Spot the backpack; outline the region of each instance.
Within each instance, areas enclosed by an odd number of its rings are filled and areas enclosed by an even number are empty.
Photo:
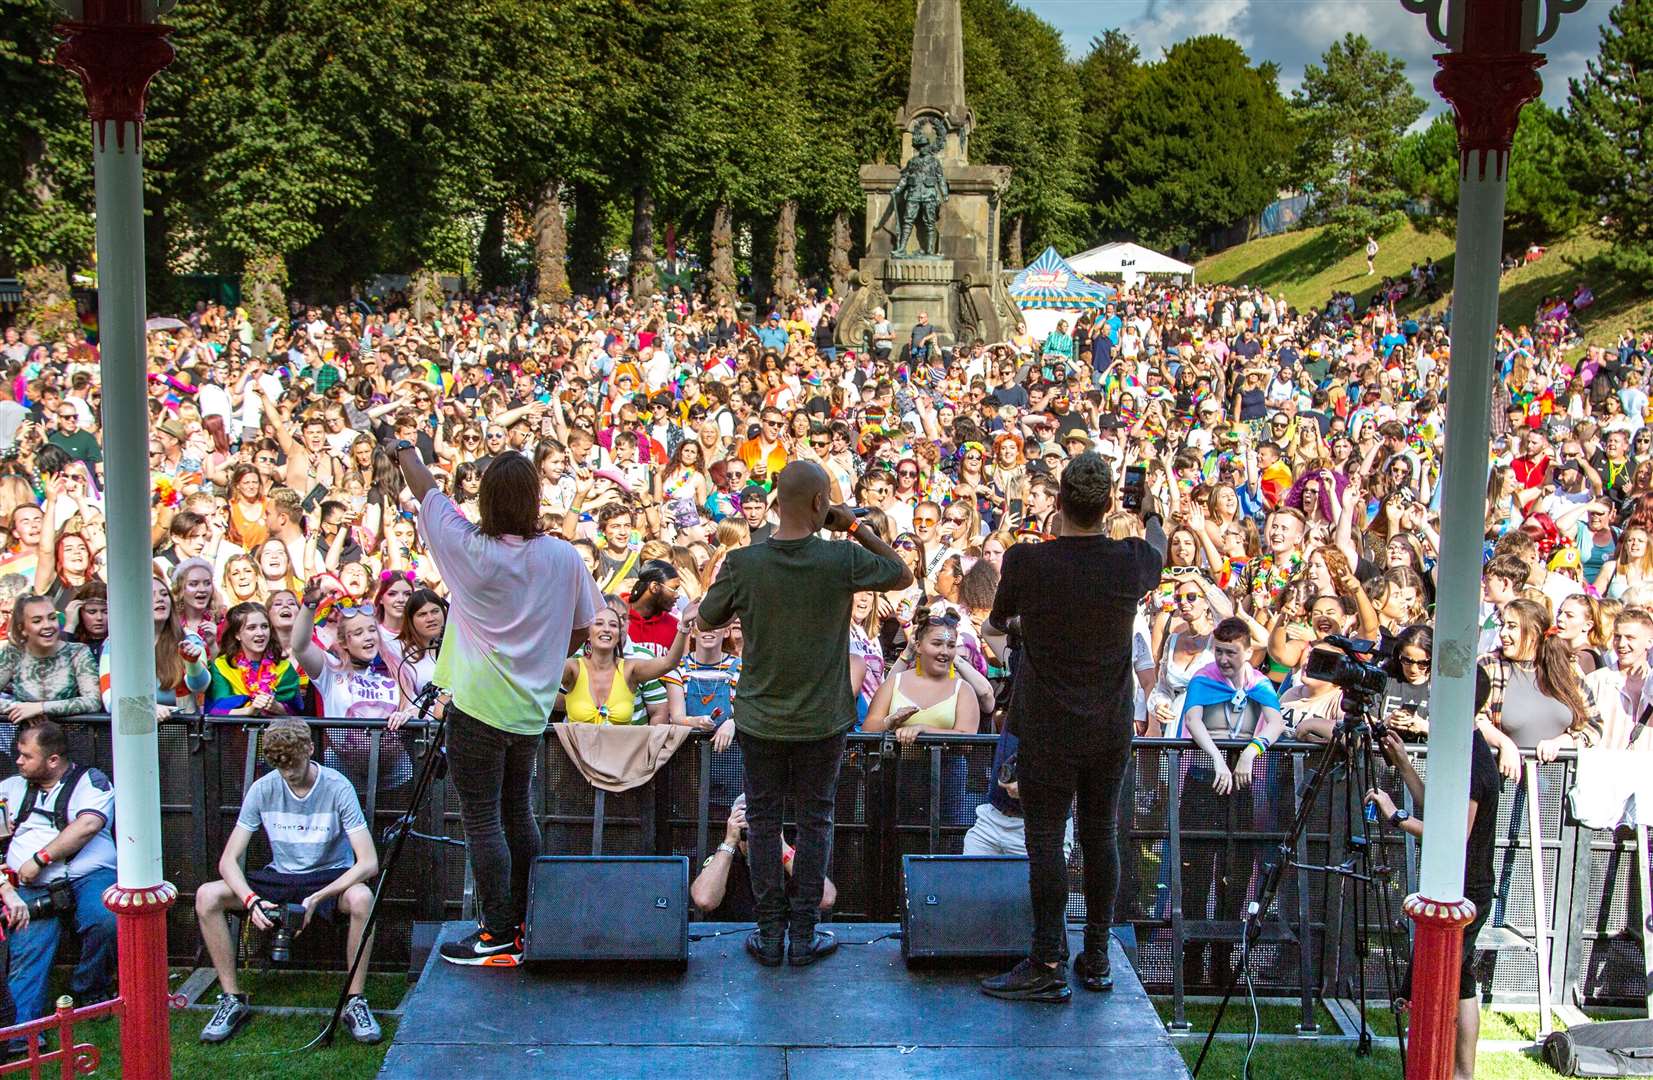
[[[63,779],[55,804],[50,812],[56,831],[61,832],[69,825],[68,805],[76,788],[83,777],[92,771],[92,766],[76,764],[72,766]],[[26,785],[25,795],[17,810],[14,827],[22,824],[33,812],[46,812],[36,805],[40,790],[32,783]],[[113,830],[113,811],[107,819],[107,826]]]
[[[1548,1035],[1543,1046],[1543,1059],[1562,1076],[1600,1077],[1653,1076],[1653,1021],[1644,1019],[1590,1023]]]

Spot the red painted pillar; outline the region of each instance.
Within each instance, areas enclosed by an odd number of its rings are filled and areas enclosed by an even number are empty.
[[[111,887],[104,893],[104,904],[116,914],[118,933],[117,945],[120,993],[125,1005],[121,1021],[122,1075],[130,1080],[168,1080],[172,1077],[169,1023],[170,998],[167,957],[167,914],[179,896],[174,885],[164,881],[150,888]]]
[[[1413,944],[1413,977],[1408,1029],[1406,1080],[1453,1080],[1460,970],[1464,929],[1476,916],[1476,906],[1467,899],[1443,903],[1415,894],[1406,897],[1402,907],[1416,925]]]

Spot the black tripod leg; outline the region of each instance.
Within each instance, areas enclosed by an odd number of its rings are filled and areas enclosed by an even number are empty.
[[[1391,896],[1392,874],[1373,875],[1369,886],[1376,889],[1377,900],[1381,908],[1385,962],[1384,970],[1391,1016],[1394,1024],[1402,1074],[1405,1075],[1407,1051],[1405,1035],[1398,1004],[1398,991],[1400,982],[1396,974],[1399,961],[1396,945],[1400,935]],[[1378,759],[1368,738],[1364,745],[1365,763],[1370,787],[1377,788]],[[1384,850],[1388,850],[1388,836],[1386,823],[1379,821],[1378,834]]]
[[[342,985],[333,1012],[326,1025],[309,1046],[329,1046],[333,1043],[343,1011],[350,997],[350,988],[371,944],[383,894],[397,864],[408,836],[427,797],[441,758],[445,732],[445,720],[438,722],[435,737],[426,753],[407,808],[396,826],[397,830],[389,851],[382,862],[368,915],[365,921],[361,937]]]
[[[1308,819],[1338,748],[1335,738],[1322,752],[1310,783],[1295,811],[1291,827],[1277,849],[1276,862],[1261,883],[1256,901],[1257,915],[1254,923],[1248,909],[1242,923],[1242,956],[1249,957],[1249,938],[1260,932],[1262,919],[1266,914],[1295,854],[1298,840],[1308,824]],[[1225,991],[1192,1072],[1197,1077],[1210,1049],[1246,965],[1244,961],[1228,973]]]

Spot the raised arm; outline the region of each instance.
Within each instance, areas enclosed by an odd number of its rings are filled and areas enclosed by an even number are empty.
[[[426,494],[438,486],[413,444],[394,450],[394,459],[401,471],[404,481],[416,501],[422,506]]]
[[[294,657],[311,679],[319,678],[326,668],[326,654],[314,641],[314,630],[315,610],[313,597],[309,596],[302,599],[292,630],[292,650]]]

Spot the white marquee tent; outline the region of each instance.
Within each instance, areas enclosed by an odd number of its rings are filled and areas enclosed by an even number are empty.
[[[1132,242],[1115,242],[1096,247],[1068,258],[1067,262],[1076,271],[1089,277],[1108,276],[1120,276],[1126,287],[1134,286],[1144,277],[1172,276],[1185,279],[1191,285],[1194,280],[1194,268],[1190,265]]]

